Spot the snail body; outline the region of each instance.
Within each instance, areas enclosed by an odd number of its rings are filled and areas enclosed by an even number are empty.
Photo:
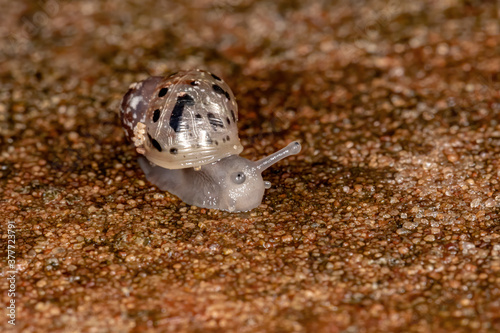
[[[200,207],[226,210],[231,212],[252,210],[261,203],[265,189],[272,185],[262,179],[261,172],[281,159],[300,152],[301,147],[298,142],[293,142],[274,154],[255,162],[238,156],[243,149],[237,133],[238,108],[233,93],[226,83],[214,74],[200,70],[180,71],[168,77],[153,76],[143,81],[132,84],[122,100],[120,110],[122,125],[128,139],[134,142],[137,152],[142,155],[139,159],[139,163],[148,180],[156,186],[177,196],[186,203]]]

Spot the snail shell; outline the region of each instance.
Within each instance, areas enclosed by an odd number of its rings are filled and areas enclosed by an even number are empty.
[[[221,159],[227,156],[240,154],[243,148],[239,140],[237,124],[238,116],[238,108],[233,93],[227,84],[216,75],[201,70],[179,71],[168,77],[153,76],[145,80],[131,85],[129,90],[122,100],[121,113],[122,124],[128,138],[133,141],[139,152],[156,165],[170,169],[177,169],[189,167],[198,167]]]

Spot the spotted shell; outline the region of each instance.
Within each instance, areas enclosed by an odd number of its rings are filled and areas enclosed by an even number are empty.
[[[123,99],[120,108],[122,124],[127,136],[136,146],[138,152],[144,155],[151,162],[166,169],[178,169],[190,167],[196,167],[220,160],[231,155],[238,155],[244,149],[240,143],[237,130],[238,110],[234,95],[228,85],[219,77],[206,71],[200,70],[189,70],[179,72],[167,77],[153,76],[143,81],[132,84]]]

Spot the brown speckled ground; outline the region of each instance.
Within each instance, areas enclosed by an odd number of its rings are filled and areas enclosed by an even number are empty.
[[[16,228],[16,327],[21,332],[500,332],[500,5],[498,1],[345,1],[256,1],[246,0],[206,1],[1,1],[0,28],[0,193],[2,276],[0,282],[2,306],[9,304],[6,253],[8,222]],[[125,142],[117,115],[118,102],[132,81],[185,68],[205,68],[223,77],[232,88],[240,103],[240,134],[247,158],[257,159],[298,138],[303,144],[302,154],[286,160],[264,174],[274,187],[266,192],[263,205],[249,213],[233,214],[186,206],[175,197],[148,184],[138,165],[133,147]],[[0,331],[13,328],[2,314]]]

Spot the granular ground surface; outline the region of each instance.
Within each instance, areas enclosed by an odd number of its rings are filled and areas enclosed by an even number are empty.
[[[0,166],[1,304],[0,331],[22,332],[500,332],[500,5],[498,1],[255,1],[249,0],[135,1],[12,1],[0,0]],[[297,139],[303,144],[302,152],[277,164],[263,174],[272,184],[259,208],[243,213],[229,213],[190,206],[146,181],[133,146],[126,141],[118,116],[119,101],[132,82],[189,68],[206,69],[225,79],[236,95],[240,111],[239,135],[245,149],[241,155],[255,161]]]

